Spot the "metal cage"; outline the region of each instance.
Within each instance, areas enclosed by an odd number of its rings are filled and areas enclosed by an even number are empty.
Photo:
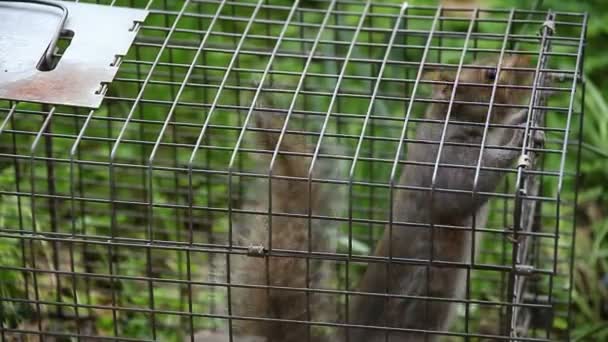
[[[366,328],[385,333],[385,338],[411,330],[384,324],[353,324],[348,313],[354,296],[361,295],[357,285],[369,264],[462,268],[466,285],[462,298],[434,298],[428,293],[410,300],[446,300],[456,307],[453,321],[445,329],[416,331],[425,340],[465,341],[498,340],[539,341],[569,340],[576,198],[564,198],[562,188],[576,188],[584,102],[583,55],[587,15],[554,11],[507,9],[472,9],[414,6],[395,1],[315,0],[307,1],[267,0],[231,1],[103,0],[102,4],[149,9],[148,19],[137,26],[138,35],[128,54],[119,58],[120,68],[115,81],[107,85],[102,107],[96,110],[0,100],[0,255],[0,335],[2,340],[246,341],[235,328],[242,321],[274,323],[307,328],[300,341],[314,341],[316,336],[339,336],[331,340],[347,340],[349,330]],[[432,72],[480,68],[472,62],[485,55],[500,60],[512,55],[530,56],[532,83],[519,87],[530,94],[524,105],[510,107],[529,110],[519,161],[508,168],[491,170],[506,175],[494,192],[479,194],[473,190],[461,193],[489,198],[490,212],[486,225],[463,228],[473,230],[471,259],[460,262],[373,255],[382,233],[398,229],[392,213],[394,192],[405,189],[397,180],[410,164],[406,151],[415,144],[435,144],[441,153],[449,141],[417,141],[413,132],[424,122],[447,126],[447,120],[430,120],[422,115],[433,101],[432,86],[442,84]],[[304,293],[308,304],[303,320],[263,313],[243,314],[238,292],[250,290]],[[274,244],[273,237],[294,221],[300,221],[304,242],[299,249]],[[261,147],[259,141],[269,135],[283,142],[294,139],[302,143],[297,151]],[[282,160],[301,160],[306,167],[295,176],[281,174],[274,166]],[[264,221],[267,240],[248,241],[239,235]],[[260,128],[255,119],[262,112],[281,118],[280,125]],[[299,266],[270,273],[267,262],[283,258]],[[307,206],[277,213],[275,203],[292,203],[301,196]],[[280,277],[304,277],[303,285],[293,288],[272,281]],[[236,272],[263,275],[264,284],[245,284]],[[302,184],[285,198],[272,195],[284,183]],[[324,286],[315,286],[316,268],[330,270]],[[332,305],[321,315],[310,305],[316,298]],[[545,132],[545,145],[532,146],[533,130]],[[259,269],[235,269],[249,259],[258,260]],[[486,120],[475,124],[486,133],[494,124]],[[310,196],[312,187],[322,189],[325,197]],[[409,294],[374,294],[384,300]],[[328,239],[322,248],[312,242],[322,235]],[[426,224],[427,229],[464,229]],[[409,191],[444,191],[433,186]]]

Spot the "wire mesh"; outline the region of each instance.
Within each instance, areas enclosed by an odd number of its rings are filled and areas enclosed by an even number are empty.
[[[150,13],[128,55],[118,57],[119,74],[106,88],[104,104],[99,110],[0,101],[1,247],[0,335],[2,340],[253,341],[246,330],[284,336],[274,341],[444,341],[497,340],[540,341],[569,340],[576,198],[565,198],[562,188],[576,188],[584,96],[581,76],[587,14],[513,9],[467,9],[415,6],[389,1],[319,0],[306,1],[126,0],[100,3],[149,9]],[[451,213],[448,219],[433,218],[439,198],[451,198],[450,204],[487,203],[487,218],[480,217],[480,209]],[[494,141],[491,132],[520,130],[524,139],[514,148]],[[516,151],[518,156],[508,167],[486,165],[485,152],[497,154]],[[446,163],[442,155],[464,149],[476,150],[474,163]],[[522,126],[497,121],[493,117],[522,110],[527,117]],[[401,174],[433,174],[428,183],[403,184]],[[467,173],[473,186],[444,185],[455,172]],[[436,327],[428,325],[435,307],[452,314]],[[415,277],[395,290],[388,285],[399,271]],[[463,136],[481,134],[475,139],[458,143],[447,139],[456,126]],[[400,214],[408,204],[429,217],[418,220]],[[501,84],[501,74],[525,74],[527,81]],[[481,184],[488,174],[502,175],[489,192]],[[462,240],[466,246],[464,256],[445,257],[450,251]],[[433,128],[443,134],[424,140],[415,132]],[[413,148],[431,154],[426,162],[409,156]],[[462,110],[482,115],[476,120],[462,120]],[[448,108],[440,118],[428,114],[430,108]],[[371,279],[371,288],[386,286],[380,291],[365,291],[364,279]],[[528,60],[527,66],[506,63],[508,59]],[[417,253],[413,242],[425,240],[424,249]],[[490,82],[473,78],[493,72]],[[415,202],[423,193],[431,202]],[[539,131],[544,132],[544,143],[536,140]],[[451,290],[462,282],[462,294]],[[437,90],[449,95],[438,99]]]

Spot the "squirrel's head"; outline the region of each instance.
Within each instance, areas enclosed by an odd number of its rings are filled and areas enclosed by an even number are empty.
[[[499,69],[497,58],[491,59],[479,59],[470,66],[463,66],[456,89],[451,116],[466,121],[485,121],[487,115],[490,102],[494,103],[491,115],[491,122],[499,122],[515,109],[508,106],[525,104],[531,92],[529,88],[517,88],[511,86],[530,86],[533,78],[533,72],[524,70],[513,70],[520,68],[530,68],[530,60],[529,56],[511,55],[504,58]],[[434,78],[442,83],[434,85],[433,92],[433,99],[450,100],[456,76],[456,71],[441,72]],[[492,101],[493,86],[496,82],[493,100]]]

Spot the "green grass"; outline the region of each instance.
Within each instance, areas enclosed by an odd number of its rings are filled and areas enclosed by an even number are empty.
[[[554,0],[545,2],[545,8],[591,12],[585,63],[586,90],[585,119],[582,140],[586,145],[582,155],[578,212],[563,213],[577,216],[577,252],[574,268],[573,315],[576,327],[571,336],[581,341],[605,341],[608,337],[608,210],[608,78],[608,61],[605,57],[605,46],[608,42],[605,20],[608,16],[608,5],[598,1],[565,2]],[[21,213],[15,196],[3,196],[0,201],[0,227],[31,227],[35,216],[37,230],[49,232],[49,215],[41,210],[33,215],[31,198],[21,197]],[[110,234],[110,216],[90,213],[78,217],[73,228],[70,224],[70,206],[64,203],[58,213],[63,219],[60,231],[105,236]],[[228,205],[226,177],[194,178],[194,202],[224,209]],[[152,195],[136,190],[122,190],[116,197],[138,200],[151,196],[156,203],[186,203],[184,197],[162,191],[176,181],[180,190],[188,186],[187,178],[181,174],[172,179],[155,176],[152,181]],[[96,120],[87,131],[87,136],[115,138],[121,124],[103,120],[124,117],[131,107],[127,103],[116,101],[95,112]],[[98,183],[86,187],[86,194],[108,199],[109,174],[107,168],[90,166],[74,169],[74,179],[94,180]],[[119,282],[119,304],[130,307],[148,307],[147,283],[129,280]],[[153,258],[158,277],[184,279],[186,256],[160,252]],[[24,298],[32,295],[31,285],[26,291],[23,276],[19,271],[4,271],[0,272],[0,297],[5,298]],[[123,314],[118,317],[122,336],[149,338],[149,316],[139,313]],[[18,327],[33,316],[34,306],[2,301],[0,314],[3,326]],[[31,250],[31,246],[23,246],[16,233],[13,237],[0,237],[0,258],[2,265],[21,266],[23,249]],[[156,238],[185,241],[185,232],[175,225],[175,216],[186,214],[177,210],[159,209],[155,211],[155,225],[170,232]],[[120,208],[116,217],[117,227],[134,227],[120,230],[120,237],[141,239],[147,237],[143,228],[147,222],[133,218],[129,208]],[[171,311],[185,311],[187,303],[177,300],[184,287],[161,287],[155,290],[156,307]],[[209,312],[211,307],[226,302],[226,292],[210,290],[201,286],[193,297],[195,312]],[[178,315],[158,315],[162,333],[158,338],[164,341],[179,341],[184,332],[174,327],[186,325]],[[134,249],[130,258],[120,261],[123,276],[146,276],[145,249]],[[92,280],[91,300],[80,287],[77,295],[80,303],[109,305],[108,285]],[[124,143],[119,150],[118,160],[140,164],[139,157],[150,155],[150,146]],[[111,145],[86,139],[80,147],[86,159],[107,158]],[[69,194],[75,185],[70,183],[70,163],[62,163],[55,166],[57,193]],[[195,232],[195,241],[205,241],[205,232],[221,235],[227,232],[228,223],[225,215],[215,215],[209,226]],[[125,137],[153,142],[160,127],[142,124],[132,124]],[[366,254],[373,249],[365,238],[369,229],[368,225],[354,225],[353,254]],[[212,169],[224,170],[229,162],[229,152],[200,153],[196,160],[199,166],[209,160]],[[21,172],[28,177],[32,174],[42,180],[35,183],[38,191],[46,191],[44,163],[23,161]],[[114,323],[110,310],[94,310],[99,334],[112,336]],[[10,160],[0,169],[0,190],[16,191],[15,171]],[[27,132],[36,132],[44,118],[22,113],[12,128]],[[210,103],[216,92],[201,88],[189,88],[182,96],[182,101]],[[74,134],[84,121],[60,116],[53,120],[53,131]],[[199,280],[208,278],[210,260],[206,253],[194,254],[194,278]],[[240,125],[243,117],[226,110],[218,110],[211,124],[219,126]],[[98,247],[88,251],[97,273],[110,263],[106,247]],[[355,175],[357,179],[387,179],[388,171],[360,166]],[[64,139],[54,138],[53,157],[68,158],[73,136]],[[403,111],[399,104],[379,100],[374,106],[375,114],[390,116]],[[167,107],[143,104],[146,120],[164,121]],[[35,249],[43,268],[52,269],[49,243],[39,243]],[[178,116],[181,120],[199,124],[208,113],[200,108],[192,108]],[[148,180],[143,172],[120,172],[117,180],[139,185]],[[338,74],[341,66],[330,61],[313,64],[311,71]],[[239,59],[239,67],[263,68],[268,59],[249,56]],[[175,50],[164,55],[162,61],[187,61],[193,56],[191,51]],[[177,158],[177,165],[184,165],[190,153],[162,150],[158,159]],[[173,95],[164,88],[152,88],[143,98],[171,100]],[[310,104],[297,104],[322,113],[328,106],[328,97],[316,97]],[[206,54],[206,65],[226,66],[226,55],[212,52]],[[300,72],[302,66],[284,58],[276,64],[275,70]],[[32,136],[17,134],[18,153],[28,155]],[[169,134],[166,139],[188,144],[193,144],[192,131]],[[347,124],[340,127],[332,120],[330,130],[357,135],[360,126]],[[127,58],[153,60],[158,50],[142,48],[139,56],[132,51]],[[113,89],[113,94],[134,98],[138,88],[122,85]],[[197,329],[225,326],[221,320],[196,319]],[[373,71],[368,65],[356,64],[349,67],[348,74],[367,75]],[[312,85],[325,90],[334,88],[335,79],[315,79]],[[341,112],[360,112],[359,103],[339,103]],[[573,182],[563,186],[562,198],[574,200]],[[222,31],[243,31],[244,24],[233,27],[227,22],[221,22]],[[164,26],[164,16],[151,16],[147,25]],[[361,40],[387,41],[389,35],[377,34],[372,37],[365,35]],[[369,88],[369,84],[352,80],[345,84],[350,88]],[[43,299],[55,299],[54,289],[47,286],[42,294]],[[338,240],[340,251],[347,251],[348,237],[341,235]],[[394,22],[387,20],[376,20],[373,25],[390,29]],[[548,180],[546,194],[555,195],[557,182]],[[226,90],[223,102],[234,102],[237,92]],[[557,334],[567,326],[564,317],[555,320]],[[294,77],[276,76],[273,82],[291,84]],[[392,150],[396,146],[391,143],[376,143],[377,150]],[[467,30],[461,22],[445,26],[446,30]],[[334,48],[325,44],[319,47],[321,53],[332,56]],[[286,96],[272,99],[285,109],[290,98]],[[348,15],[341,24],[355,25],[359,18]],[[357,48],[354,55],[379,54],[380,50],[367,51]],[[556,169],[560,160],[548,158],[546,162],[550,169]],[[12,145],[12,135],[2,134],[2,145]],[[243,157],[239,159],[245,169],[253,166],[250,158]],[[53,284],[54,278],[48,275],[39,277],[40,283]],[[521,8],[529,8],[529,1],[509,1]],[[420,60],[419,52],[407,52],[406,59]],[[20,110],[39,110],[39,106],[20,104]],[[28,179],[21,179],[21,190],[27,192],[30,185]],[[457,60],[459,53],[443,55],[443,60]],[[259,73],[249,77],[243,76],[242,82],[259,80]],[[252,93],[246,93],[238,101],[249,104]],[[156,81],[181,81],[168,76],[155,78]],[[306,18],[311,22],[320,22],[320,13]],[[568,158],[568,169],[575,169],[576,159]],[[414,24],[410,28],[428,29],[425,23]],[[366,198],[357,205],[364,207],[373,205]],[[171,10],[179,10],[179,3],[169,1]],[[42,144],[33,155],[45,156]],[[73,301],[72,294],[63,294],[64,302]],[[497,31],[495,27],[484,25],[480,30]],[[498,47],[497,43],[487,41],[483,47]],[[285,13],[268,13],[272,17],[283,18]],[[296,28],[289,28],[288,35],[297,36]],[[125,71],[135,71],[134,65],[124,65]],[[377,207],[388,204],[386,199],[373,204]],[[64,261],[59,267],[64,271],[70,268]],[[488,300],[499,300],[488,290]],[[567,300],[567,292],[563,291],[558,299]],[[553,99],[554,103],[564,106],[563,100]],[[554,214],[555,208],[549,207],[542,209]],[[273,26],[272,33],[278,35],[279,27]],[[264,28],[256,27],[253,32],[262,33]],[[574,144],[568,156],[576,155]],[[81,264],[75,271],[87,272]],[[431,1],[414,1],[418,4],[435,3]],[[341,33],[340,40],[349,40],[348,36]],[[564,126],[564,122],[553,122],[553,126]],[[481,285],[473,291],[484,293]],[[194,19],[190,28],[196,28],[198,24]],[[107,211],[107,207],[99,203],[98,208]],[[498,257],[487,260],[499,264]],[[59,113],[72,111],[61,107]],[[216,37],[214,43],[226,43]],[[554,220],[547,220],[546,225],[555,224]],[[395,134],[376,129],[377,133]],[[223,74],[208,72],[219,78]],[[306,34],[310,36],[316,31],[308,30]],[[552,250],[541,250],[549,256]],[[561,240],[567,246],[568,237]],[[499,248],[487,242],[489,248]],[[227,139],[235,139],[231,132]],[[212,178],[217,181],[207,186]],[[36,200],[38,206],[44,200]]]

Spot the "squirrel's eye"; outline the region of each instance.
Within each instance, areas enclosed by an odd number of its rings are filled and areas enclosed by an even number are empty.
[[[496,77],[496,69],[489,69],[486,74],[489,81],[494,81]]]

